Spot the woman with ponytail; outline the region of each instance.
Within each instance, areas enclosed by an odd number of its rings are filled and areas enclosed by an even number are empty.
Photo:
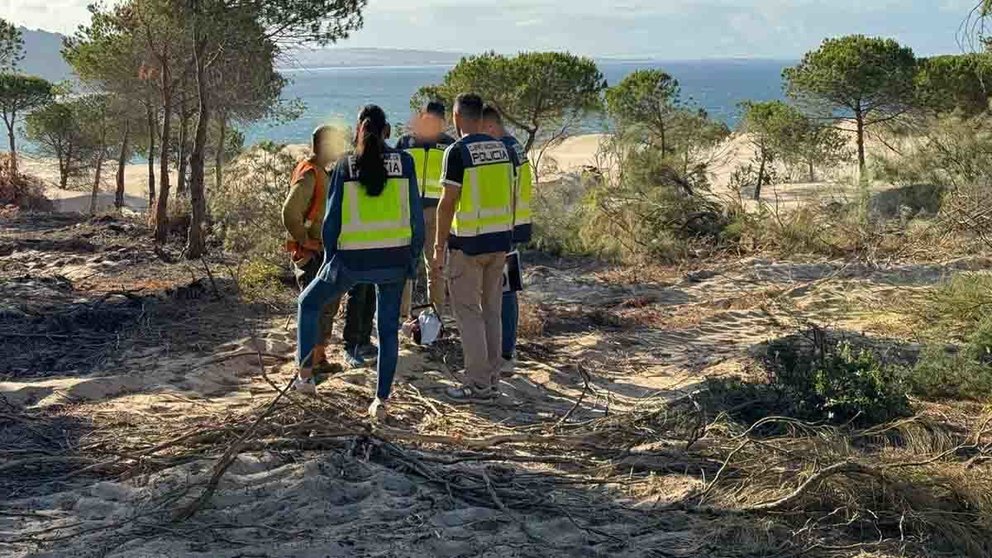
[[[302,393],[316,394],[316,387],[313,377],[313,349],[318,339],[320,309],[326,302],[339,297],[356,285],[376,285],[376,316],[379,344],[377,393],[368,411],[374,419],[381,420],[386,417],[386,407],[397,365],[399,344],[400,306],[405,282],[412,276],[424,243],[424,219],[413,160],[409,155],[386,146],[390,128],[383,110],[374,104],[362,108],[357,121],[354,152],[345,156],[334,169],[329,188],[330,196],[323,224],[325,259],[315,281],[300,295],[298,318],[298,357],[299,373],[293,387]]]

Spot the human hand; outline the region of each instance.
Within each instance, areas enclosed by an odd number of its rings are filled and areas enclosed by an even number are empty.
[[[307,239],[302,245],[303,249],[313,252],[318,252],[322,250],[322,245],[321,241],[314,239]]]

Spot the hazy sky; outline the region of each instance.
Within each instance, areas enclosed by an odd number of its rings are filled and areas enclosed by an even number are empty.
[[[562,49],[593,56],[649,56],[667,59],[687,59],[721,57],[757,57],[796,58],[828,36],[857,33],[895,37],[922,55],[959,51],[956,39],[958,28],[977,0],[617,0],[502,0],[369,0],[365,28],[346,41],[343,46],[412,48],[472,52],[494,49],[503,52],[539,49]],[[88,19],[86,5],[93,0],[0,0],[0,16],[28,27],[67,32]]]

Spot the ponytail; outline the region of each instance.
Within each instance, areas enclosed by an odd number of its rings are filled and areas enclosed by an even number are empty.
[[[386,146],[384,138],[386,125],[385,115],[381,108],[371,105],[364,108],[359,118],[359,131],[356,140],[356,160],[359,173],[359,181],[365,189],[367,195],[374,197],[381,195],[386,185],[387,177],[384,160]]]

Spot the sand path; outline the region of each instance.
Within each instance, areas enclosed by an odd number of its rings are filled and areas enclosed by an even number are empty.
[[[492,500],[466,500],[383,457],[377,446],[357,438],[332,451],[263,447],[239,455],[208,505],[192,520],[175,524],[164,520],[176,496],[210,477],[213,455],[158,472],[127,478],[72,474],[74,464],[55,459],[26,468],[13,464],[23,456],[63,455],[65,448],[84,447],[102,429],[114,427],[134,435],[250,417],[275,394],[259,372],[258,351],[272,381],[280,386],[291,378],[295,331],[287,299],[276,310],[233,304],[228,284],[221,284],[225,299],[213,300],[211,283],[198,271],[142,243],[135,223],[113,220],[94,223],[55,217],[47,221],[15,220],[0,228],[0,324],[6,332],[22,323],[23,338],[5,340],[0,385],[0,470],[6,470],[0,489],[0,549],[8,556],[203,556],[645,556],[725,556],[715,535],[724,523],[678,513],[642,515],[654,506],[677,501],[700,487],[697,475],[671,472],[672,457],[659,448],[631,449],[637,473],[630,486],[570,487],[555,466],[504,462],[483,465],[500,483],[516,478],[547,483],[547,494],[556,502],[598,502],[598,512],[575,519],[542,507],[510,513]],[[759,344],[793,333],[803,320],[860,332],[873,327],[873,309],[896,293],[922,293],[954,274],[988,267],[986,260],[970,259],[939,265],[858,266],[837,262],[776,262],[758,259],[723,263],[685,274],[672,269],[622,270],[583,261],[563,261],[530,257],[518,375],[501,383],[503,396],[497,404],[455,408],[443,401],[442,389],[457,382],[458,344],[452,339],[430,349],[403,347],[390,427],[409,433],[433,435],[472,426],[466,435],[539,431],[565,418],[574,423],[651,407],[691,392],[705,377],[741,371]],[[322,386],[322,399],[360,411],[375,387],[370,370],[344,372]]]

